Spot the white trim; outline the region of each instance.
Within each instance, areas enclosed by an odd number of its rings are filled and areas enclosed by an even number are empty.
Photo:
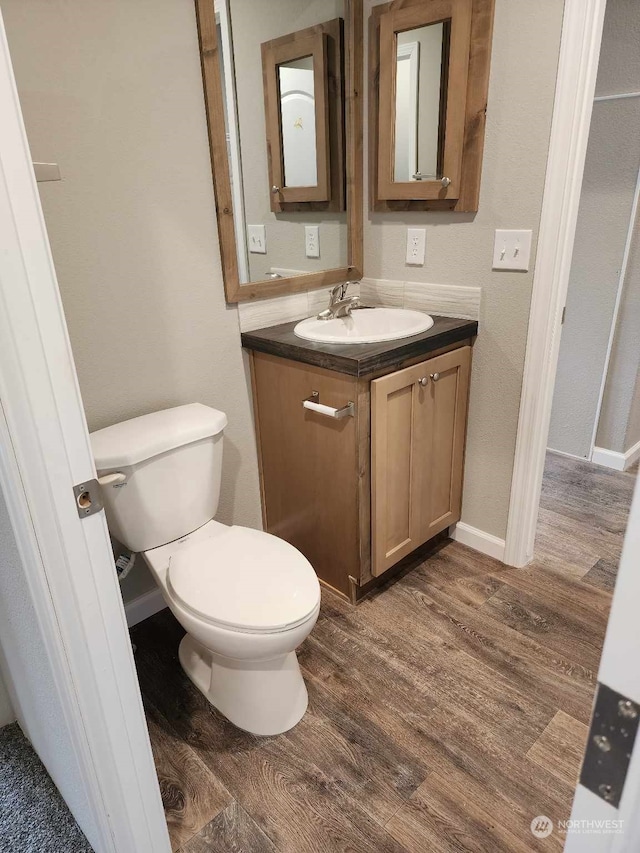
[[[610,328],[597,405],[590,447],[590,453],[592,460],[596,447],[597,433],[599,425],[610,364],[617,328],[617,324],[623,297],[626,280],[627,269],[635,231],[636,220],[640,198],[640,170],[639,168],[635,187],[627,234],[618,281],[615,303]]]
[[[90,841],[97,853],[162,853],[171,849],[117,581],[104,512],[80,520],[72,493],[73,484],[96,476],[72,355],[1,17],[0,19],[0,232],[3,236],[3,250],[0,254],[0,396],[5,417],[0,417],[0,480],[22,563],[15,571],[23,571],[41,631],[48,636],[46,660],[54,679],[95,823]],[[5,656],[19,706],[28,692],[15,676],[16,663]]]
[[[216,22],[220,27],[223,73],[223,84],[227,115],[226,136],[230,170],[239,279],[242,284],[250,281],[250,276],[246,230],[246,223],[244,197],[244,189],[235,79],[235,64],[233,50],[232,23],[228,0],[220,0],[215,4]]]
[[[584,462],[588,462],[590,460],[586,457],[580,456],[567,452],[554,449],[555,448],[547,447],[547,453],[552,453],[564,457]]]
[[[129,602],[125,603],[125,612],[128,627],[132,627],[167,607],[166,603],[159,588],[156,588],[136,597]]]
[[[635,463],[640,457],[640,442],[638,442],[627,451],[625,453],[613,451],[605,448],[594,447],[591,461],[595,464],[603,466],[619,471],[625,471]]]
[[[505,540],[499,538],[493,535],[471,526],[463,522],[459,522],[450,530],[450,536],[456,541],[473,549],[496,559],[502,562],[504,560]]]
[[[618,471],[624,471],[625,457],[623,453],[609,450],[604,448],[594,447],[591,460],[595,464],[600,465]]]
[[[623,93],[604,95],[594,97],[594,102],[599,102],[617,100],[633,98],[640,97],[640,92],[627,92]]]
[[[505,561],[508,565],[523,566],[532,560],[560,340],[562,311],[566,299],[593,103],[606,0],[566,0],[565,4],[557,83],[534,278],[506,540]]]

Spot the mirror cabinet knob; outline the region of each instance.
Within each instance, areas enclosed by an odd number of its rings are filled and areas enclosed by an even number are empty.
[[[280,192],[280,187],[273,185],[271,188],[271,192],[274,194],[276,194]]]
[[[451,180],[447,177],[442,177],[441,181],[441,185],[445,188],[446,188],[451,184]]]

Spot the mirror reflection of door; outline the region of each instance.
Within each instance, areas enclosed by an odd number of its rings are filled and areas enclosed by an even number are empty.
[[[282,64],[278,68],[282,133],[284,184],[288,187],[308,187],[317,185],[317,160],[313,57],[309,56]]]
[[[395,152],[394,182],[402,182],[434,179],[441,177],[444,117],[444,109],[446,102],[446,65],[444,61],[447,47],[448,29],[443,21],[418,28],[397,33],[396,42]]]
[[[419,43],[415,41],[402,43],[398,37],[397,50],[396,88],[395,143],[395,162],[394,177],[395,181],[410,181],[417,170],[418,106]]]

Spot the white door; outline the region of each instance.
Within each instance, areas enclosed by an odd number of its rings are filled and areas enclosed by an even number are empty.
[[[592,722],[580,783],[576,791],[565,848],[568,853],[634,853],[640,849],[640,734],[630,747],[626,743],[633,740],[640,710],[640,479],[639,476],[629,519],[598,676],[598,692],[602,701],[595,700],[599,717]],[[622,783],[626,755],[630,751],[631,757],[626,776]],[[603,708],[602,697],[610,699],[608,710]],[[610,804],[607,799],[617,801],[619,796],[619,805]],[[610,694],[613,690],[619,697]]]
[[[7,507],[0,506],[0,521],[10,529],[16,544],[16,559],[0,575],[0,599],[7,617],[0,620],[0,635],[18,718],[97,853],[160,853],[171,850],[103,511],[81,519],[73,492],[73,485],[90,482],[95,474],[83,409],[3,27],[0,17],[0,318],[0,485]],[[20,654],[36,633],[41,636],[40,653],[25,663]],[[28,598],[29,618],[19,619]],[[62,760],[72,751],[73,762]],[[70,748],[60,750],[61,738]],[[20,591],[12,580],[20,579]]]

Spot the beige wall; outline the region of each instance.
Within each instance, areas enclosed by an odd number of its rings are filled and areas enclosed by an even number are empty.
[[[251,280],[261,280],[271,268],[313,271],[344,266],[347,262],[346,213],[272,213],[270,207],[261,51],[260,45],[266,41],[338,17],[344,17],[344,3],[340,0],[270,0],[266,2],[251,0],[230,0],[233,35],[245,205],[245,221],[250,224],[265,224],[267,233],[267,254],[249,254]],[[320,259],[306,259],[304,225],[320,224]]]
[[[223,519],[259,525],[256,459],[247,388],[241,362],[236,310],[223,304],[192,4],[174,1],[92,4],[90,15],[82,0],[5,0],[7,23],[35,159],[59,161],[65,181],[41,188],[90,427],[94,428],[159,407],[195,399],[224,408],[230,415],[222,512]],[[479,212],[475,215],[421,213],[386,215],[365,213],[365,274],[371,277],[482,287],[481,329],[474,355],[463,517],[467,523],[500,537],[505,535],[533,273],[497,273],[490,270],[494,228],[538,228],[562,19],[563,0],[497,0],[483,177]],[[406,226],[427,227],[427,259],[423,268],[404,266]]]
[[[551,449],[590,459],[593,434],[598,416],[598,406],[634,197],[640,166],[640,147],[632,142],[640,139],[640,98],[595,102],[593,111],[566,307],[566,320],[563,328],[548,444]],[[640,299],[640,260],[636,249],[630,256],[619,317],[596,436],[596,446],[620,452],[626,450],[626,434],[639,358],[637,343],[638,316],[634,308]],[[607,5],[596,87],[597,96],[640,90],[640,7],[635,0],[613,0]]]
[[[2,7],[33,159],[59,163],[63,180],[39,186],[90,430],[164,407],[195,401],[223,409],[230,419],[226,433],[220,520],[258,527],[261,523],[254,430],[240,343],[237,310],[224,302],[193,2],[178,0],[112,0],[108,3],[79,0],[4,0]]]
[[[596,439],[596,446],[624,454],[640,441],[639,385],[640,369],[640,218],[636,223],[623,288],[622,298],[614,338]],[[634,138],[640,140],[640,127]]]
[[[633,447],[640,442],[640,369],[636,377],[635,383],[629,416],[625,441],[625,446],[627,450]]]
[[[365,208],[365,275],[374,277],[482,287],[480,333],[474,350],[463,508],[463,521],[502,539],[506,531],[535,253],[535,240],[539,223],[555,85],[563,8],[563,0],[497,0],[482,182],[479,210],[475,215],[424,213],[400,214],[367,213]],[[534,250],[530,273],[492,272],[491,263],[495,228],[531,228],[534,232]],[[423,268],[405,266],[406,228],[413,226],[427,228],[426,261]]]
[[[10,698],[8,694],[7,688],[0,672],[0,727],[7,725],[9,723],[14,721],[16,717],[12,707]]]
[[[548,446],[555,450],[589,459],[614,311],[640,160],[640,147],[628,144],[630,139],[640,138],[640,99],[598,102],[594,104],[566,306],[566,320],[563,328],[554,395]]]

